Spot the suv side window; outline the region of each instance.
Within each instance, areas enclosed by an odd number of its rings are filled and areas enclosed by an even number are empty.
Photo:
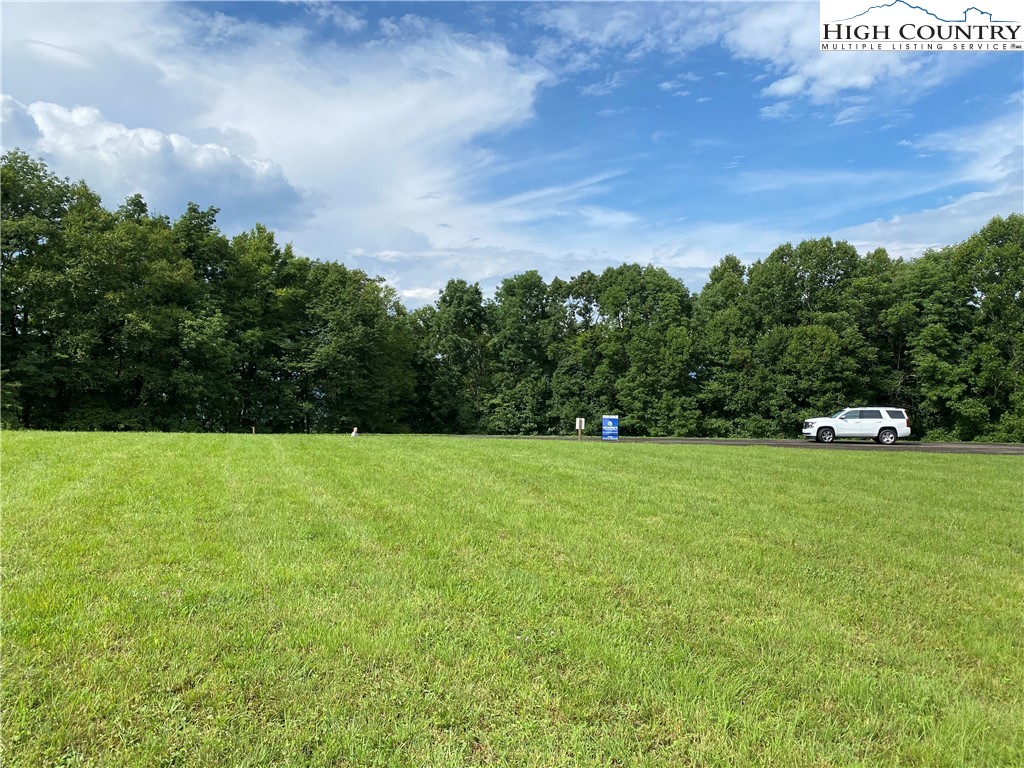
[[[849,420],[857,419],[861,418],[861,411],[855,410],[847,411],[842,418]]]
[[[891,419],[897,419],[902,420],[906,419],[905,413],[901,410],[887,410],[886,412]]]
[[[860,413],[860,419],[874,419],[881,420],[882,416],[881,411],[877,410],[861,410]]]

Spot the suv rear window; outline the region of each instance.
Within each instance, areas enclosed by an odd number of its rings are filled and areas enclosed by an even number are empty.
[[[860,410],[860,419],[882,419],[881,411],[877,410]]]
[[[901,410],[887,410],[886,412],[890,418],[895,419],[905,419],[906,417],[905,413]]]

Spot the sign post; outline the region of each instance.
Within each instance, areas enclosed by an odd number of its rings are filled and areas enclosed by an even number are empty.
[[[607,440],[618,441],[618,415],[604,415],[602,418],[602,440]]]
[[[577,417],[576,420],[576,427],[578,434],[578,440],[582,442],[582,433],[585,427],[585,418]]]

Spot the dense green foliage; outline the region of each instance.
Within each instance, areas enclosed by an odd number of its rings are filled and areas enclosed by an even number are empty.
[[[30,432],[4,434],[4,619],[2,669],[4,766],[321,766],[326,767],[583,766],[865,766],[1024,766],[1024,646],[1021,642],[1021,566],[1024,544],[1019,498],[1024,466],[1019,457],[560,441],[493,440],[414,436],[101,434]],[[821,493],[824,476],[842,495]]]
[[[695,296],[662,268],[627,265],[549,283],[533,270],[504,280],[492,301],[463,280],[451,280],[434,305],[409,313],[384,281],[335,263],[299,258],[261,225],[230,240],[217,229],[215,209],[191,205],[178,220],[151,214],[140,195],[110,213],[86,184],[59,179],[42,164],[15,150],[2,158],[2,318],[4,424],[38,429],[323,432],[351,430],[519,434],[572,432],[575,417],[619,413],[625,435],[795,436],[803,418],[853,404],[887,404],[909,408],[917,434],[940,439],[1024,440],[1024,215],[997,217],[970,239],[906,262],[825,238],[781,246],[749,267],[728,255],[713,269],[707,285]]]

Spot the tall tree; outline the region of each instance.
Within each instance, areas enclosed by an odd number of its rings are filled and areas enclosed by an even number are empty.
[[[723,258],[710,272],[709,280],[695,299],[693,313],[695,372],[701,418],[700,433],[707,436],[724,437],[743,433],[739,422],[755,407],[757,395],[749,389],[754,369],[753,352],[756,319],[748,303],[746,278],[748,269],[732,254]]]
[[[671,435],[694,434],[697,426],[696,390],[688,324],[691,301],[687,288],[663,269],[650,266],[624,265],[608,269],[602,274],[599,286],[599,303],[604,329],[601,349],[607,368],[606,375],[614,379],[616,409],[622,413],[620,424],[624,434],[653,435]]]
[[[502,434],[546,434],[550,428],[549,404],[553,366],[548,354],[553,332],[551,299],[547,285],[538,272],[532,270],[503,281],[499,287],[490,314],[493,331],[489,340],[489,354],[493,364],[488,403],[488,423],[490,431]]]
[[[295,256],[290,244],[280,248],[272,232],[258,223],[253,229],[231,239],[232,256],[226,262],[217,290],[223,297],[220,306],[234,350],[225,350],[224,355],[233,355],[235,360],[235,408],[230,429],[246,431],[252,428],[262,431],[300,431],[308,427],[311,404],[304,389],[305,339],[310,333],[307,306],[310,299],[308,282],[311,265],[309,261]]]
[[[3,351],[3,419],[6,424],[20,424],[27,427],[40,426],[35,414],[45,415],[57,396],[57,368],[53,348],[53,334],[59,326],[59,293],[55,284],[61,261],[59,250],[60,233],[74,189],[70,182],[51,173],[42,162],[34,160],[21,151],[15,150],[3,155],[0,165],[0,327]]]
[[[311,402],[310,425],[316,431],[347,431],[354,427],[372,431],[399,431],[405,428],[415,388],[415,375],[413,366],[414,340],[409,317],[398,301],[394,291],[379,278],[375,279],[358,270],[350,270],[337,263],[314,263],[311,274],[309,304],[311,335],[304,371],[309,380]]]
[[[1024,413],[1020,410],[1024,385],[1024,307],[1021,297],[1024,286],[1024,216],[1015,213],[1005,219],[997,217],[964,243],[924,254],[913,266],[917,327],[910,340],[913,369],[920,385],[920,424],[935,437],[1020,439]]]
[[[557,340],[548,348],[553,365],[549,412],[553,431],[566,433],[573,428],[577,417],[589,417],[596,428],[598,417],[616,407],[615,381],[602,366],[601,346],[604,332],[602,327],[598,299],[600,278],[592,272],[586,271],[566,282],[554,281],[550,292],[552,300],[551,307],[556,325],[560,329]]]
[[[418,407],[425,412],[415,415],[429,431],[447,433],[478,433],[486,431],[486,403],[484,394],[487,386],[488,366],[488,338],[487,315],[482,292],[478,284],[469,284],[463,280],[449,280],[435,306],[417,314],[420,330],[419,354],[420,385],[423,390]]]

